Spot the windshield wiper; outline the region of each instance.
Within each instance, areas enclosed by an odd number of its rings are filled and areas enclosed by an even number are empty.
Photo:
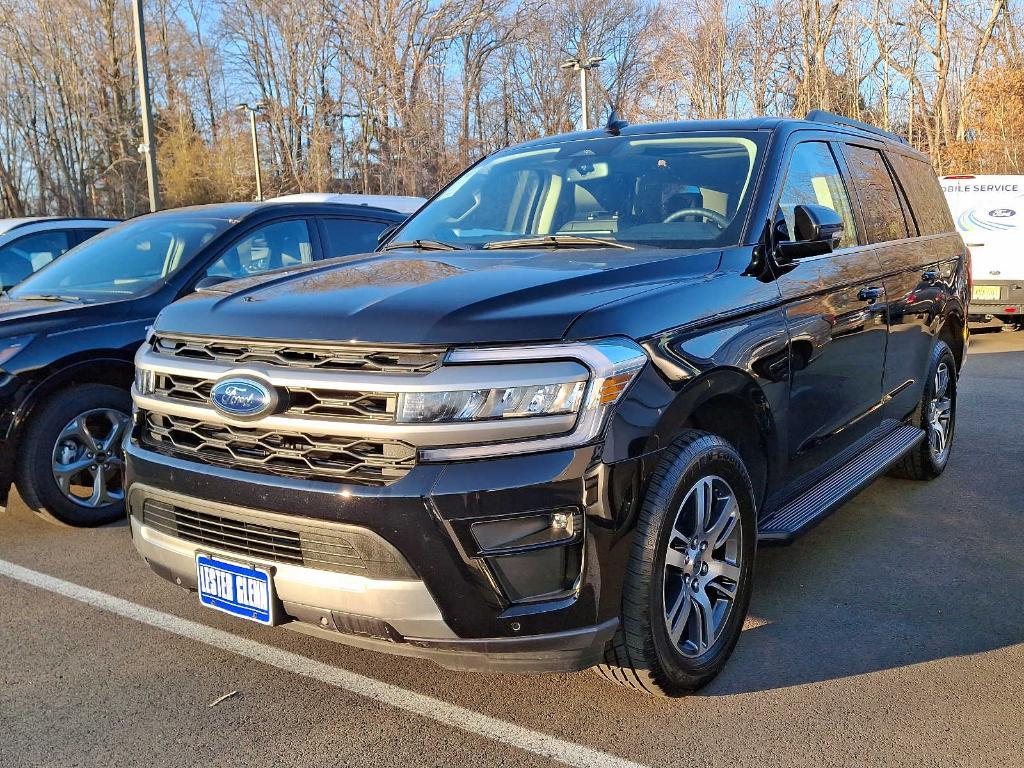
[[[548,235],[490,242],[484,245],[483,249],[506,249],[540,247],[567,248],[608,247],[633,250],[633,246],[613,240],[575,235]]]
[[[403,248],[416,248],[421,250],[436,251],[452,251],[463,250],[456,246],[440,241],[428,239],[414,239],[416,240],[394,242],[390,243],[383,247],[382,251],[388,251]]]
[[[16,297],[11,297],[20,300],[34,300],[73,303],[81,303],[82,299],[78,296],[55,294],[48,294],[36,294],[20,295]]]

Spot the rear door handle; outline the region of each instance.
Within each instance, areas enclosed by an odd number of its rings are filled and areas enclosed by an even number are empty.
[[[858,293],[858,299],[873,305],[883,294],[883,288],[879,287],[867,287],[861,289]]]

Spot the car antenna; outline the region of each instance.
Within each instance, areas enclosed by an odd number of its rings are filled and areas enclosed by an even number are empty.
[[[607,134],[614,136],[618,136],[623,128],[627,127],[629,125],[628,121],[620,119],[617,114],[617,110],[612,106],[604,129]]]

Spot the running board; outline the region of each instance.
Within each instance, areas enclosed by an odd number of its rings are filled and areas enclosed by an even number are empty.
[[[897,460],[924,438],[925,431],[911,425],[902,425],[865,451],[856,456],[818,484],[770,515],[759,524],[758,539],[761,543],[788,544],[797,536],[815,525],[887,470],[889,466]]]

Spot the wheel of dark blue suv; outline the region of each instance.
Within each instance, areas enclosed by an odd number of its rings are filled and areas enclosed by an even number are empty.
[[[315,195],[257,204],[223,204],[173,210],[140,217],[107,229],[43,266],[0,297],[0,507],[5,506],[12,479],[27,505],[49,521],[76,526],[100,525],[125,516],[122,443],[130,421],[134,354],[159,311],[170,302],[189,293],[275,271],[282,274],[314,270],[327,260],[375,248],[379,236],[423,201],[417,198]],[[48,225],[69,227],[72,223],[57,221]]]
[[[631,126],[616,118],[592,131],[545,138],[497,152],[468,169],[369,253],[316,268],[262,276],[190,294],[164,308],[135,358],[134,415],[125,445],[126,499],[134,546],[154,572],[220,612],[346,644],[476,672],[563,672],[594,668],[606,679],[646,694],[680,697],[712,682],[743,637],[758,547],[791,543],[887,471],[922,480],[938,476],[947,465],[955,432],[957,381],[967,350],[968,256],[928,160],[896,136],[834,115],[813,112],[806,120],[764,119]]]

